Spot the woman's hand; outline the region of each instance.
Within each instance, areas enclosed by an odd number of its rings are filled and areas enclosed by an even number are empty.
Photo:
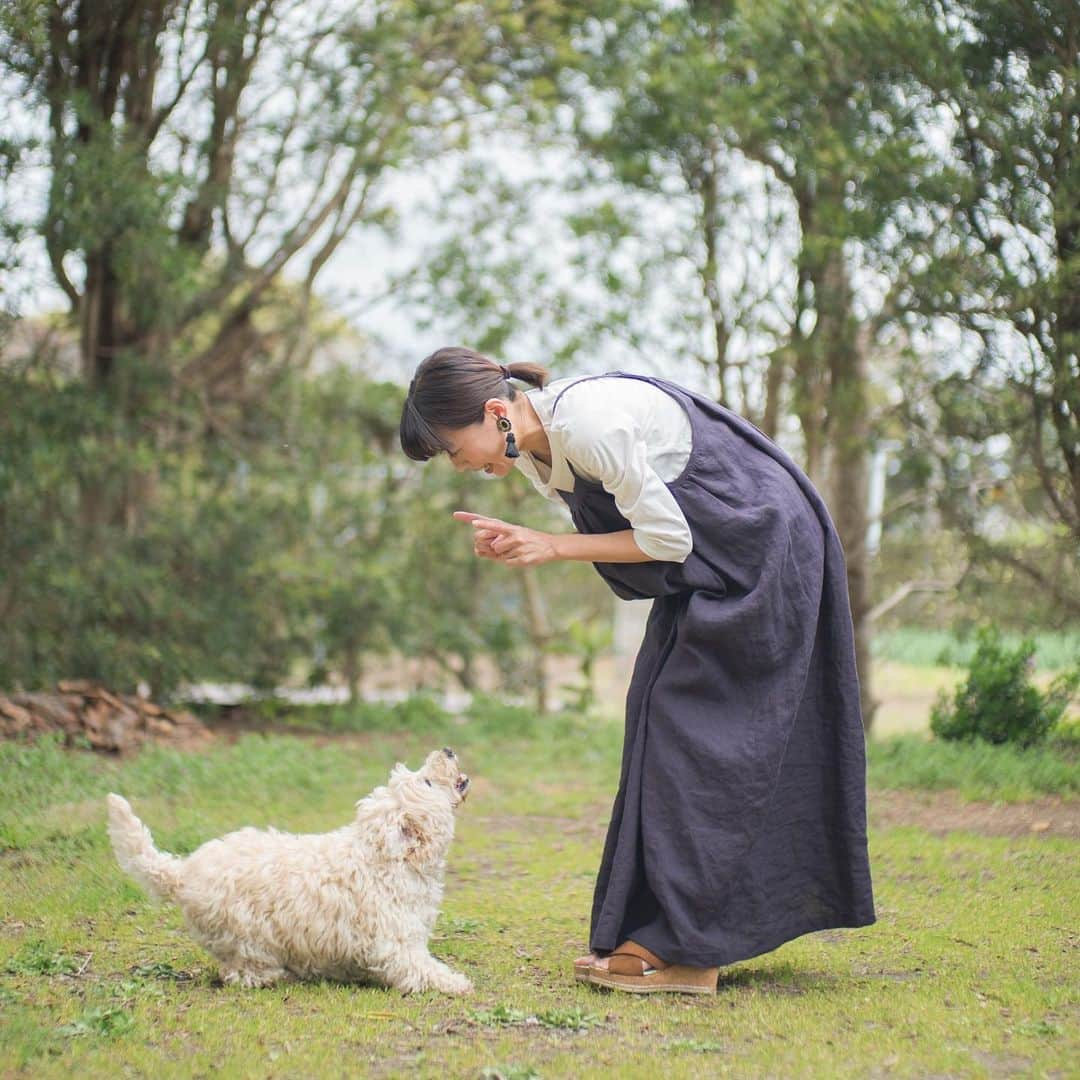
[[[516,566],[540,565],[558,559],[555,544],[555,536],[493,518],[458,510],[453,515],[456,520],[472,523],[474,530],[474,552],[477,556]]]

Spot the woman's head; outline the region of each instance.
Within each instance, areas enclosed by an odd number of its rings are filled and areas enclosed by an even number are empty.
[[[411,382],[402,413],[399,432],[401,445],[406,456],[424,462],[439,453],[447,453],[455,467],[505,475],[512,467],[512,459],[505,457],[506,436],[497,426],[498,417],[514,414],[521,396],[504,374],[502,365],[468,348],[448,347],[435,351],[421,362]],[[548,379],[548,371],[539,364],[517,363],[506,366],[510,376],[541,388]]]

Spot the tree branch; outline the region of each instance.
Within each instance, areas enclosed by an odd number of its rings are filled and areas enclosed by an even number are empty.
[[[899,605],[910,595],[921,592],[948,592],[954,590],[957,584],[938,580],[911,580],[900,586],[887,598],[869,610],[867,617],[872,624],[879,620]]]

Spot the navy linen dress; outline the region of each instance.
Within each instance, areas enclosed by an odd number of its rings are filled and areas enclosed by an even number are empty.
[[[621,775],[594,893],[589,948],[606,953],[630,937],[669,962],[713,967],[756,956],[809,931],[875,922],[866,833],[864,736],[843,550],[822,498],[791,458],[748,421],[702,395],[660,378],[616,371],[586,378],[632,378],[651,383],[678,399],[691,421],[692,447],[686,467],[668,486],[690,525],[694,547],[685,562],[593,563],[615,594],[624,599],[654,598],[628,691]],[[604,487],[575,473],[574,492],[561,492],[579,533],[607,533],[631,528]]]

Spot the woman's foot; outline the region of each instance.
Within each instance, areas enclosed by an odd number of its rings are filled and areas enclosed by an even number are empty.
[[[599,963],[601,959],[594,951],[586,956],[579,957],[574,960],[573,966],[575,978],[581,981],[587,980],[588,975],[594,965]]]
[[[590,966],[575,969],[580,979],[599,986],[639,993],[664,991],[688,993],[715,993],[719,967],[696,967],[688,965],[669,964],[636,942],[628,940],[618,947],[609,957],[599,958]]]
[[[574,964],[575,968],[582,967],[596,966],[602,963],[606,966],[606,957],[602,958],[595,951],[585,956],[580,957],[574,960]]]

